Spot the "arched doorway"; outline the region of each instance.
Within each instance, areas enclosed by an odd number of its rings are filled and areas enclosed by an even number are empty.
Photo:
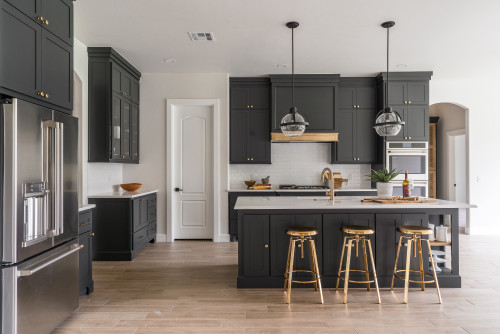
[[[441,199],[470,203],[469,152],[469,143],[468,108],[457,103],[443,102],[430,105],[430,117],[435,116],[439,117],[436,130],[437,162],[437,176],[436,174],[437,197]],[[466,234],[470,234],[470,217],[468,209],[460,214],[460,227],[464,229]]]

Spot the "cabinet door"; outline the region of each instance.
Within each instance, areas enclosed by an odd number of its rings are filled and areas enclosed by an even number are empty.
[[[122,159],[130,159],[130,123],[131,105],[126,99],[121,99],[121,103],[120,124],[121,128],[120,139],[120,146],[121,150],[120,151]]]
[[[250,105],[248,95],[248,88],[244,87],[231,87],[230,92],[230,105],[231,109],[245,109],[243,110],[249,109]]]
[[[402,127],[399,133],[395,136],[388,136],[386,137],[386,141],[403,141],[406,136],[406,129],[408,125],[406,118],[406,107],[404,106],[391,105],[394,111],[395,111],[399,114],[401,118],[405,123]]]
[[[407,102],[410,104],[428,104],[429,102],[428,86],[428,82],[423,81],[425,82],[409,82],[407,85]]]
[[[409,225],[414,226],[419,226],[428,227],[428,221],[429,219],[427,214],[402,214],[402,221],[401,226],[407,226]],[[429,271],[429,258],[428,251],[426,243],[424,243],[422,249],[423,267],[424,271]],[[406,247],[402,247],[400,255],[398,261],[398,269],[404,269],[405,262],[406,256]],[[419,263],[418,258],[419,254],[417,250],[417,256],[413,258],[413,249],[410,263],[411,269],[415,270],[419,268]],[[419,274],[412,273],[410,275],[411,279],[420,279]],[[401,234],[398,232],[396,235],[398,241]],[[429,236],[422,236],[423,239],[427,239]],[[411,246],[414,247],[414,245]]]
[[[79,287],[80,295],[87,294],[90,292],[89,290],[92,279],[92,239],[91,232],[85,232],[87,233],[80,234],[79,237],[78,243],[84,247],[79,250]]]
[[[349,109],[341,109],[337,114],[337,130],[339,134],[339,141],[333,144],[336,148],[335,157],[335,162],[341,162],[350,163],[354,161],[355,155],[355,128],[354,123],[355,111],[354,107]]]
[[[41,91],[41,64],[39,55],[39,51],[41,47],[41,32],[42,28],[36,23],[16,10],[16,9],[3,1],[0,1],[0,66],[0,86],[33,97],[40,97],[36,94]],[[14,1],[19,4],[28,3],[27,1]]]
[[[112,99],[111,122],[111,132],[112,136],[111,141],[111,159],[121,159],[121,102],[121,98],[114,94],[113,95]]]
[[[148,225],[150,221],[149,219],[148,204],[148,200],[145,198],[141,198],[140,200],[139,198],[140,212],[140,226],[142,227]]]
[[[122,95],[121,84],[122,71],[120,67],[119,67],[115,64],[113,64],[112,67],[112,90],[120,95]]]
[[[406,123],[405,127],[406,129],[405,135],[408,139],[413,140],[421,140],[423,141],[428,140],[429,126],[429,110],[427,106],[423,105],[409,105],[405,108],[407,110],[405,119]]]
[[[266,86],[264,87],[253,87],[249,89],[250,99],[249,104],[250,102],[251,109],[264,109],[269,110],[271,106],[270,101],[270,87]]]
[[[355,112],[356,116],[355,120],[356,134],[356,153],[355,155],[359,163],[370,163],[376,160],[377,147],[376,146],[377,142],[375,129],[373,127],[375,120],[376,113],[375,109],[357,109]]]
[[[389,284],[392,277],[396,255],[398,239],[396,237],[396,231],[397,227],[401,226],[401,214],[377,214],[376,217],[377,228],[376,239],[376,266],[377,274],[379,277],[379,285],[386,286]]]
[[[397,105],[404,105],[406,100],[406,82],[390,81],[389,84],[389,88],[388,101],[390,106]]]
[[[131,84],[131,100],[136,103],[139,103],[139,81],[134,79],[132,79]]]
[[[245,163],[250,160],[249,153],[249,111],[245,110],[231,110],[230,117],[230,163]]]
[[[73,45],[73,0],[42,0],[42,15],[44,19],[43,27],[50,31],[69,45]]]
[[[73,106],[73,48],[49,32],[42,30],[42,89],[46,95],[40,98],[54,104],[71,110]]]
[[[355,104],[359,106],[360,109],[365,109],[367,108],[372,109],[376,108],[377,104],[376,97],[376,91],[375,87],[357,87],[356,90],[356,102]]]
[[[323,272],[324,276],[337,276],[341,256],[343,241],[343,237],[342,228],[344,225],[348,225],[349,218],[347,214],[325,214],[323,217],[323,265],[324,263]]]
[[[356,88],[352,87],[346,87],[340,86],[339,89],[339,108],[344,109],[351,109],[355,108],[356,102]]]
[[[121,91],[122,95],[128,99],[130,99],[131,95],[132,80],[130,76],[124,71],[122,71],[121,74]]]
[[[270,113],[268,109],[266,110],[252,110],[248,112],[250,117],[250,158],[252,163],[270,163],[271,161],[270,153],[271,149],[270,136]]]
[[[269,215],[246,215],[243,222],[244,234],[244,276],[269,276]]]
[[[40,0],[6,0],[6,1],[33,20],[36,20],[39,15],[40,17],[41,9]]]
[[[295,215],[271,215],[270,220],[271,232],[270,230],[271,244],[271,276],[279,277],[283,277],[285,271],[287,259],[289,243],[289,237],[286,233],[287,229],[293,226],[295,219]]]
[[[132,160],[139,161],[139,106],[133,103],[131,104],[130,137],[130,157]]]

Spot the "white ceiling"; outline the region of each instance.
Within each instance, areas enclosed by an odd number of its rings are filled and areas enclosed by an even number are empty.
[[[203,73],[226,72],[234,76],[250,76],[277,73],[290,73],[291,67],[280,69],[275,64],[291,64],[291,32],[285,25],[286,21],[297,20],[301,26],[295,30],[296,73],[339,73],[345,76],[373,75],[385,69],[386,32],[379,24],[392,19],[397,23],[391,30],[391,70],[402,71],[433,70],[435,75],[450,78],[489,72],[500,68],[500,44],[497,39],[500,29],[500,1],[496,0],[263,0],[77,0],[75,4],[75,36],[88,46],[112,46],[143,73],[183,72],[188,73]],[[187,31],[214,32],[217,42],[191,42]],[[164,63],[163,58],[176,58],[176,63]],[[397,64],[408,64],[408,68],[398,68]]]

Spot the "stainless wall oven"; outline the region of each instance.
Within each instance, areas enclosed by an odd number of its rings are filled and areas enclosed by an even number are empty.
[[[408,179],[415,181],[428,181],[428,142],[386,142],[386,167],[390,170],[394,169],[400,173],[394,180],[404,180],[405,174],[404,176],[405,170],[408,170]]]
[[[78,120],[71,116],[17,99],[8,99],[0,102],[1,137],[2,146],[1,163],[2,214],[0,246],[1,270],[1,334],[48,334],[78,307],[78,241],[77,150]]]

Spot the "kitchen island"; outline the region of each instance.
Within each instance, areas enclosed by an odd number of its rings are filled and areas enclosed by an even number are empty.
[[[238,213],[238,273],[237,284],[238,288],[278,288],[283,286],[288,244],[287,228],[298,226],[309,226],[317,229],[319,234],[315,237],[318,259],[324,287],[335,287],[344,234],[341,230],[343,225],[358,225],[369,226],[375,229],[375,234],[370,236],[375,255],[376,268],[380,287],[390,287],[399,236],[396,227],[408,225],[428,226],[430,219],[440,221],[446,216],[450,216],[449,242],[432,242],[432,249],[441,251],[446,260],[439,268],[438,279],[441,287],[461,288],[461,278],[459,272],[459,234],[458,217],[459,209],[474,208],[474,205],[440,200],[436,203],[387,204],[367,203],[360,202],[365,197],[339,197],[333,202],[327,197],[260,197],[238,197],[235,207]],[[301,259],[298,251],[294,267],[298,269],[309,269],[308,255]],[[353,256],[351,262],[351,268],[361,268],[363,264],[361,256],[357,257]],[[429,271],[429,262],[424,260],[424,270]],[[404,256],[399,258],[399,268],[403,265]],[[395,286],[402,286],[403,282],[396,279]],[[423,253],[424,259],[428,259],[428,253],[424,248]],[[417,265],[417,257],[411,259],[412,265]],[[308,287],[307,283],[299,286]]]

